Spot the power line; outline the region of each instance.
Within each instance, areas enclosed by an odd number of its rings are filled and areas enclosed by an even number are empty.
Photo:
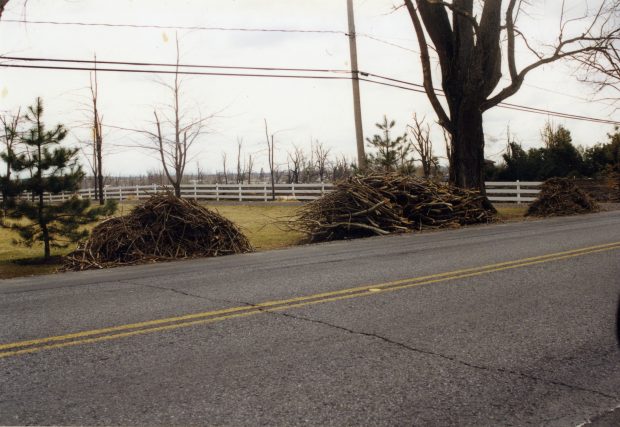
[[[267,32],[290,33],[333,34],[348,36],[347,32],[339,30],[297,29],[282,29],[231,27],[186,26],[161,25],[143,24],[123,24],[107,23],[64,21],[50,21],[18,19],[3,19],[2,22],[32,24],[55,25],[59,26],[66,25],[68,26],[105,27],[117,28],[115,27],[134,28],[193,30],[243,32]],[[418,50],[412,49],[367,33],[357,33],[357,37],[363,37],[385,45],[386,45],[417,54],[421,53]],[[589,100],[579,96],[536,86],[528,83],[522,83],[526,86],[590,103],[599,103],[603,105],[611,106],[611,104],[597,100]],[[238,67],[237,68],[242,69],[245,67]],[[287,69],[278,69],[284,71]],[[294,68],[290,71],[296,71]]]
[[[185,26],[162,25],[148,24],[132,24],[65,21],[32,20],[22,19],[3,19],[2,22],[13,23],[53,25],[62,26],[111,27],[131,28],[193,30],[243,32],[266,32],[289,33],[331,34],[349,36],[347,32],[340,30],[300,29],[256,28],[234,27]],[[386,45],[417,54],[421,53],[419,51],[381,38],[367,33],[357,33],[357,37],[363,37],[377,42]],[[603,105],[611,106],[611,104],[597,100],[591,100],[578,96],[537,86],[527,83],[522,84],[522,85],[591,103],[599,103]],[[242,70],[243,67],[236,67]]]
[[[368,34],[364,33],[357,33],[357,36],[367,38],[374,41],[390,46],[394,47],[410,52],[418,54],[420,54],[420,52],[416,50],[397,44],[380,38],[373,35]]]
[[[11,64],[1,63],[0,67],[11,68],[34,69],[56,70],[75,71],[120,72],[131,73],[154,74],[172,74],[187,75],[210,76],[241,77],[254,77],[277,78],[310,79],[333,80],[349,80],[352,78],[347,76],[331,76],[309,75],[273,74],[247,73],[232,73],[212,72],[164,70],[143,69],[133,68],[110,68],[88,67],[66,66],[35,65],[21,64]]]
[[[3,19],[2,22],[13,23],[65,26],[102,27],[117,28],[155,29],[184,30],[217,31],[242,32],[263,32],[324,34],[331,34],[348,36],[349,35],[346,31],[338,30],[298,29],[257,28],[235,27],[219,27],[197,26],[183,26],[144,24],[101,23],[91,22],[65,21],[49,21],[37,20],[15,19]],[[356,33],[357,36],[362,37],[387,45],[411,52],[419,54],[419,51],[394,43],[370,34],[362,33]]]
[[[207,26],[179,26],[167,25],[145,24],[100,23],[94,22],[62,21],[29,20],[23,19],[2,19],[2,22],[13,23],[31,24],[54,25],[96,27],[129,28],[145,28],[156,29],[204,31],[219,31],[242,32],[301,33],[324,34],[330,34],[347,35],[346,31],[336,30],[302,29],[268,28],[227,27]]]
[[[136,66],[141,67],[148,66],[173,67],[188,68],[225,69],[253,70],[256,71],[283,71],[306,72],[337,73],[342,73],[351,74],[351,70],[341,69],[329,69],[307,68],[273,67],[234,66],[232,65],[211,65],[189,64],[164,63],[142,62],[113,61],[97,60],[64,59],[54,58],[26,57],[4,56],[0,55],[0,59],[19,61],[32,62],[72,63],[82,64],[107,65],[113,65]]]
[[[158,74],[171,74],[207,76],[272,78],[307,79],[330,80],[351,80],[352,76],[348,75],[344,76],[289,74],[243,73],[198,71],[149,69],[145,68],[105,68],[81,66],[60,66],[0,63],[0,67],[11,68],[78,71],[124,72],[129,73]],[[566,113],[509,103],[500,103],[497,107],[518,111],[563,118],[605,124],[620,125],[620,122],[616,121]],[[417,83],[401,80],[378,74],[359,71],[361,76],[360,80],[371,83],[420,93],[425,93],[423,86]],[[176,64],[137,63],[115,61],[71,60],[36,58],[24,58],[25,61],[36,62],[61,62],[88,64],[101,64],[134,66],[136,64],[146,64],[150,66],[157,66],[176,67]],[[291,68],[283,69],[272,67],[244,67],[203,65],[205,66],[191,65],[194,67],[232,69],[241,68],[246,70],[267,71],[304,71],[313,70],[317,73],[319,69],[295,69]],[[8,57],[0,56],[1,59],[23,60],[19,57]],[[373,80],[367,77],[372,77],[386,81]],[[322,72],[336,72],[333,70],[322,70]],[[437,90],[438,95],[446,96],[441,92]]]
[[[570,119],[596,122],[615,125],[620,123],[616,121],[566,113],[515,104],[503,102],[497,105],[501,108],[548,115]],[[365,75],[393,82],[399,84],[391,84],[369,80],[364,80],[366,81],[393,87],[422,93],[426,93],[423,85],[417,83],[409,82],[372,73],[362,73]],[[445,94],[439,90],[434,91],[439,95],[445,97]],[[401,86],[404,84],[408,86]]]

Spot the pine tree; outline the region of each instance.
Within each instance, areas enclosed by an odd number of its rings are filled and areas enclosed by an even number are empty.
[[[401,172],[408,173],[412,172],[413,168],[412,160],[408,158],[412,151],[412,147],[405,133],[393,140],[390,133],[395,125],[395,120],[389,121],[385,115],[383,122],[375,125],[381,132],[381,134],[375,134],[372,139],[366,138],[370,148],[377,150],[376,153],[369,154],[367,161],[371,168],[378,169],[389,172],[401,169]]]
[[[83,200],[75,197],[59,203],[53,203],[45,200],[44,193],[58,194],[62,192],[73,192],[77,190],[84,174],[77,160],[78,149],[59,147],[67,135],[67,130],[60,124],[51,130],[47,130],[42,120],[44,110],[42,100],[38,97],[35,104],[28,109],[25,119],[32,127],[21,136],[21,142],[27,149],[28,154],[23,154],[13,161],[13,169],[18,174],[23,171],[28,170],[32,172],[30,178],[23,178],[20,183],[20,189],[32,197],[21,199],[9,213],[9,217],[16,220],[7,225],[19,234],[21,240],[14,242],[31,246],[36,242],[43,242],[45,261],[51,257],[51,247],[63,248],[86,237],[88,233],[81,226],[95,220],[102,215],[112,213],[116,206],[112,203],[96,209],[90,209],[90,202],[87,198]]]

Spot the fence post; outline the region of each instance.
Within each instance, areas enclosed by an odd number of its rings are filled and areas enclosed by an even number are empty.
[[[321,195],[322,197],[325,193],[325,185],[323,181],[321,183]]]
[[[155,182],[153,185],[153,193],[155,194],[157,191],[157,185]]]
[[[107,200],[108,199],[107,194],[107,188],[104,186],[103,190],[104,200]],[[101,189],[100,190],[101,192]]]
[[[139,201],[139,184],[136,184],[136,197]]]
[[[520,180],[517,180],[516,182],[517,200],[517,204],[521,204],[521,200],[520,185]]]
[[[193,187],[194,195],[194,200],[197,200],[197,185],[195,181],[194,182],[194,189]]]
[[[88,199],[92,199],[91,193],[91,189],[90,187],[86,190],[88,191],[87,194]]]
[[[238,189],[239,197],[239,201],[242,201],[242,185],[243,184],[239,183],[239,191]]]
[[[119,186],[119,201],[122,201],[123,199],[122,186]]]
[[[267,183],[264,183],[264,201],[266,202],[268,201],[267,194]]]
[[[292,198],[295,199],[296,199],[295,190],[295,184],[293,181],[291,184]]]
[[[215,191],[216,201],[219,201],[219,185],[217,182],[215,186]]]

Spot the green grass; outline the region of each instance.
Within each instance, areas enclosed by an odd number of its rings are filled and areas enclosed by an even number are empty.
[[[237,224],[248,238],[256,250],[266,250],[286,247],[298,244],[304,236],[300,233],[286,230],[282,227],[277,225],[278,221],[286,220],[296,213],[298,205],[283,206],[281,205],[221,205],[217,206],[207,205],[208,208],[218,211],[222,215]]]
[[[528,204],[522,205],[517,205],[495,206],[498,212],[498,216],[500,220],[507,221],[523,220],[528,207]]]
[[[299,244],[303,237],[301,233],[291,231],[277,225],[278,221],[286,220],[295,214],[299,206],[295,204],[288,205],[276,204],[236,205],[206,204],[209,208],[215,210],[241,227],[242,231],[247,235],[254,248],[259,251],[282,248]],[[0,228],[0,278],[9,278],[51,273],[60,266],[60,256],[65,255],[73,249],[53,250],[54,259],[47,263],[42,262],[43,249],[41,244],[32,247],[16,246],[10,242],[18,236],[9,230]],[[517,221],[523,218],[528,205],[516,206],[505,205],[497,207],[500,220],[509,221]],[[134,207],[136,203],[126,203],[119,206],[118,214],[126,214]]]

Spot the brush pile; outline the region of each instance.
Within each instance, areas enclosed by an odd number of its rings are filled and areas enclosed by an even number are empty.
[[[63,269],[75,271],[177,259],[181,258],[208,257],[249,252],[253,250],[248,240],[241,232],[235,224],[220,215],[201,206],[196,202],[176,197],[171,194],[161,194],[153,196],[143,204],[135,208],[130,214],[105,220],[92,230],[90,238],[66,258]]]
[[[620,203],[620,173],[616,172],[612,172],[597,178],[579,179],[575,180],[576,185],[583,190],[593,199],[597,202],[606,203]]]
[[[335,190],[318,199],[303,206],[299,214],[289,225],[294,229],[305,233],[311,242],[346,239],[407,232],[425,229],[451,227],[492,221],[496,212],[487,199],[478,192],[465,190],[419,178],[394,174],[373,174],[365,176],[356,176],[336,184]]]
[[[564,178],[551,178],[544,182],[538,197],[530,206],[526,215],[542,217],[570,215],[583,213],[594,212],[598,210],[597,204],[591,199],[589,195],[577,186],[572,179]]]

